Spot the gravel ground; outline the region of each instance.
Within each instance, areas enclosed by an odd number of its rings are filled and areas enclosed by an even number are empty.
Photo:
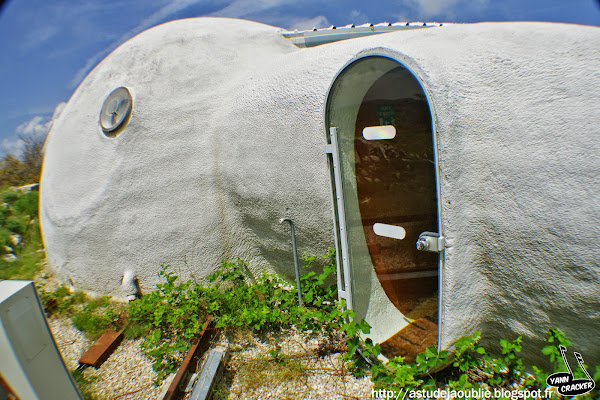
[[[317,399],[322,400],[345,399],[371,399],[372,384],[368,378],[356,379],[349,372],[339,353],[343,346],[340,336],[301,333],[293,329],[280,334],[260,337],[250,333],[238,334],[231,340],[222,337],[219,343],[228,347],[229,355],[223,376],[215,391],[215,398],[236,400],[257,399]],[[162,399],[172,380],[173,374],[165,380],[160,387],[154,386],[152,381],[155,377],[150,359],[146,358],[140,348],[141,340],[131,340],[125,339],[107,361],[97,370],[90,366],[84,370],[83,377],[92,383],[88,388],[100,399],[146,400],[151,399]],[[84,335],[72,326],[70,320],[60,317],[51,317],[49,324],[67,367],[72,371],[77,368],[79,357],[92,345]],[[275,359],[269,350],[277,351],[279,355]]]
[[[305,333],[292,329],[263,338],[252,334],[238,335],[231,341],[223,340],[222,344],[228,345],[230,357],[226,364],[223,378],[217,387],[215,397],[219,399],[233,399],[237,400],[256,399],[317,399],[322,400],[353,399],[370,399],[372,387],[369,377],[358,379],[349,374],[347,363],[342,362],[340,351],[344,351],[344,343],[341,334]]]
[[[341,359],[341,354],[345,349],[341,334],[304,333],[291,329],[280,333],[260,336],[247,332],[238,332],[228,338],[221,334],[216,342],[227,347],[229,355],[222,378],[215,390],[215,400],[278,399],[317,399],[321,400],[354,399],[371,399],[372,384],[368,378],[356,379],[348,371],[347,366]],[[107,361],[97,370],[92,367],[85,368],[83,378],[89,382],[88,391],[94,394],[93,399],[146,400],[162,399],[175,375],[169,376],[158,388],[152,383],[156,375],[152,369],[152,361],[145,356],[140,347],[141,339],[135,340],[125,339]],[[73,372],[78,366],[78,360],[92,344],[83,333],[74,328],[70,320],[59,316],[53,316],[47,320],[58,347],[69,370]],[[58,284],[51,274],[41,272],[36,278],[37,282],[45,284],[48,291],[54,290]],[[270,351],[275,351],[276,358]]]
[[[92,367],[86,368],[83,373],[85,379],[92,381],[90,390],[101,399],[145,400],[162,398],[161,394],[167,390],[173,376],[165,380],[160,387],[154,386],[152,381],[155,377],[152,367],[152,362],[143,353],[140,348],[140,340],[131,340],[125,339],[105,363],[97,370]],[[49,318],[49,324],[64,360],[69,370],[73,371],[77,368],[79,358],[91,345],[83,333],[74,328],[69,319],[58,317]]]
[[[141,339],[135,340],[124,339],[107,361],[96,370],[92,367],[86,368],[83,373],[83,377],[90,382],[89,390],[95,395],[94,399],[147,400],[162,399],[174,376],[169,377],[158,387],[154,386],[153,381],[156,375],[152,369],[152,361],[145,356],[140,347]],[[51,316],[48,321],[51,330],[64,361],[70,371],[74,371],[78,366],[78,360],[92,344],[83,333],[76,329],[68,318],[57,316]],[[46,291],[53,291],[60,285],[48,268],[42,268],[34,279],[39,284],[43,284]]]

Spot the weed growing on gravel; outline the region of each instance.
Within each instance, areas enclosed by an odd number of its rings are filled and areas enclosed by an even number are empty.
[[[100,337],[103,332],[110,328],[118,328],[119,316],[119,312],[115,309],[118,308],[110,303],[110,297],[105,297],[88,302],[78,309],[73,310],[72,315],[72,321],[75,328],[85,333],[90,340],[94,340]]]
[[[177,283],[180,278],[163,265],[159,274],[166,282],[157,285],[157,290],[130,304],[128,314],[131,323],[137,325],[137,332],[146,331],[143,347],[148,355],[154,359],[154,368],[158,375],[157,382],[176,370],[192,339],[199,334],[207,315],[213,315],[216,328],[224,328],[226,333],[244,328],[248,328],[255,332],[275,331],[293,325],[302,330],[332,330],[345,316],[336,303],[337,290],[335,285],[326,285],[327,278],[336,271],[334,250],[330,251],[322,257],[330,261],[320,273],[310,270],[316,257],[303,257],[307,271],[301,278],[304,306],[299,306],[295,288],[288,282],[278,276],[264,273],[256,279],[251,275],[245,262],[239,259],[235,262],[224,261],[219,269],[208,277],[209,285],[196,285],[190,281]]]
[[[546,379],[549,373],[536,366],[531,367],[532,374],[528,371],[519,355],[522,349],[522,340],[520,336],[511,342],[505,339],[500,340],[501,356],[493,357],[479,344],[481,333],[477,332],[459,339],[455,344],[453,352],[443,351],[438,352],[434,346],[430,347],[416,357],[415,364],[404,363],[404,358],[400,356],[389,359],[387,363],[380,362],[377,358],[380,354],[380,347],[369,341],[363,342],[358,337],[357,330],[359,326],[368,333],[368,324],[351,322],[343,328],[348,334],[349,350],[345,357],[351,363],[353,372],[359,377],[369,371],[376,390],[383,389],[396,393],[419,390],[432,392],[438,389],[461,391],[482,388],[486,390],[504,389],[511,393],[516,390],[533,392],[539,389],[543,392],[547,388]],[[569,346],[570,342],[560,329],[549,329],[547,343],[542,349],[542,353],[549,356],[552,367],[552,372],[565,371],[565,367],[561,357],[559,346]],[[576,398],[600,399],[600,392],[594,391]],[[600,385],[600,366],[596,366],[596,371],[593,379]],[[586,378],[582,371],[575,374],[575,378]],[[551,398],[563,398],[554,391]]]
[[[65,315],[71,311],[73,307],[84,303],[88,300],[87,296],[84,292],[80,291],[71,292],[71,291],[67,286],[63,285],[58,286],[55,290],[51,292],[46,290],[45,286],[39,283],[36,287],[41,300],[45,307],[48,315],[56,314]]]
[[[95,393],[93,388],[93,384],[97,379],[97,377],[86,377],[82,371],[76,369],[71,371],[71,374],[81,394],[85,400],[106,400],[106,398]]]
[[[69,317],[76,328],[84,333],[91,340],[95,340],[106,330],[110,328],[120,329],[123,322],[118,318],[125,309],[125,305],[110,303],[110,297],[106,296],[98,299],[90,299],[84,292],[80,291],[71,292],[68,287],[61,285],[52,292],[46,291],[42,285],[38,285],[37,288],[38,293],[48,315],[56,314]]]
[[[458,339],[451,352],[430,347],[416,357],[415,363],[406,363],[401,356],[391,358],[384,364],[377,359],[382,349],[369,339],[362,340],[360,333],[368,334],[371,326],[365,321],[356,321],[353,311],[345,310],[344,303],[336,300],[337,292],[335,284],[328,284],[328,278],[336,271],[334,250],[322,256],[329,261],[320,273],[311,270],[315,257],[304,257],[304,267],[309,270],[301,276],[304,307],[299,306],[294,285],[277,276],[264,273],[256,278],[251,275],[245,262],[239,259],[235,262],[224,261],[219,269],[207,278],[209,285],[199,285],[188,281],[184,282],[164,264],[159,273],[164,282],[157,285],[157,290],[128,305],[129,325],[128,332],[144,336],[143,348],[154,361],[153,367],[157,374],[156,384],[177,369],[193,338],[199,334],[208,315],[213,316],[216,328],[223,328],[226,334],[234,336],[245,330],[257,334],[273,332],[293,326],[302,331],[342,331],[346,336],[347,349],[344,358],[357,376],[370,373],[375,388],[395,391],[420,390],[432,391],[438,388],[455,391],[482,388],[487,390],[501,388],[512,391],[546,389],[546,379],[549,374],[536,365],[528,369],[519,355],[522,349],[522,338],[500,341],[501,355],[493,357],[480,344],[481,332]],[[288,377],[306,373],[300,363],[284,353],[275,345],[267,357],[248,364],[249,373],[276,370]],[[553,365],[552,372],[560,371],[560,345],[569,347],[570,343],[561,330],[553,329],[549,331],[548,344],[542,350]],[[600,399],[597,390],[579,398]],[[600,365],[593,378],[600,384]],[[85,308],[81,312],[94,312]]]
[[[240,377],[244,389],[248,391],[253,391],[262,386],[268,385],[272,387],[290,381],[295,381],[306,374],[305,367],[301,364],[301,360],[297,357],[280,354],[278,358],[270,358],[262,356],[258,356],[247,360],[242,367],[237,373]]]

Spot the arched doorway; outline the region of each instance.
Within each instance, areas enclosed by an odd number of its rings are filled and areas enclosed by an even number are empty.
[[[350,64],[338,75],[329,92],[326,113],[326,125],[329,129],[331,162],[338,246],[342,267],[339,283],[342,295],[360,319],[366,318],[372,326],[386,356],[403,355],[410,357],[428,346],[437,344],[438,326],[438,281],[439,253],[417,250],[415,244],[422,232],[438,232],[438,209],[435,152],[431,112],[426,96],[419,82],[409,70],[396,61],[386,57],[371,56],[362,58]]]

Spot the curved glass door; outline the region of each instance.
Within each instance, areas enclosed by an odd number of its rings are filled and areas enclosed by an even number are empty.
[[[438,232],[437,192],[431,114],[424,92],[415,77],[397,61],[383,57],[366,57],[351,64],[338,76],[330,91],[327,108],[327,121],[339,161],[336,167],[339,179],[334,191],[342,195],[336,211],[343,216],[338,222],[338,237],[347,244],[344,256],[352,293],[352,307],[360,319],[366,319],[372,326],[373,340],[381,344],[385,356],[404,355],[409,357],[428,346],[437,344],[439,254],[416,250],[415,243],[423,231]]]

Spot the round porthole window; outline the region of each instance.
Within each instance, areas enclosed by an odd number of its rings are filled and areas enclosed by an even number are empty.
[[[123,128],[127,123],[131,114],[132,108],[132,99],[131,94],[127,88],[123,87],[119,87],[110,93],[105,100],[101,109],[99,122],[103,131],[107,136],[112,137],[117,136],[119,130]]]

